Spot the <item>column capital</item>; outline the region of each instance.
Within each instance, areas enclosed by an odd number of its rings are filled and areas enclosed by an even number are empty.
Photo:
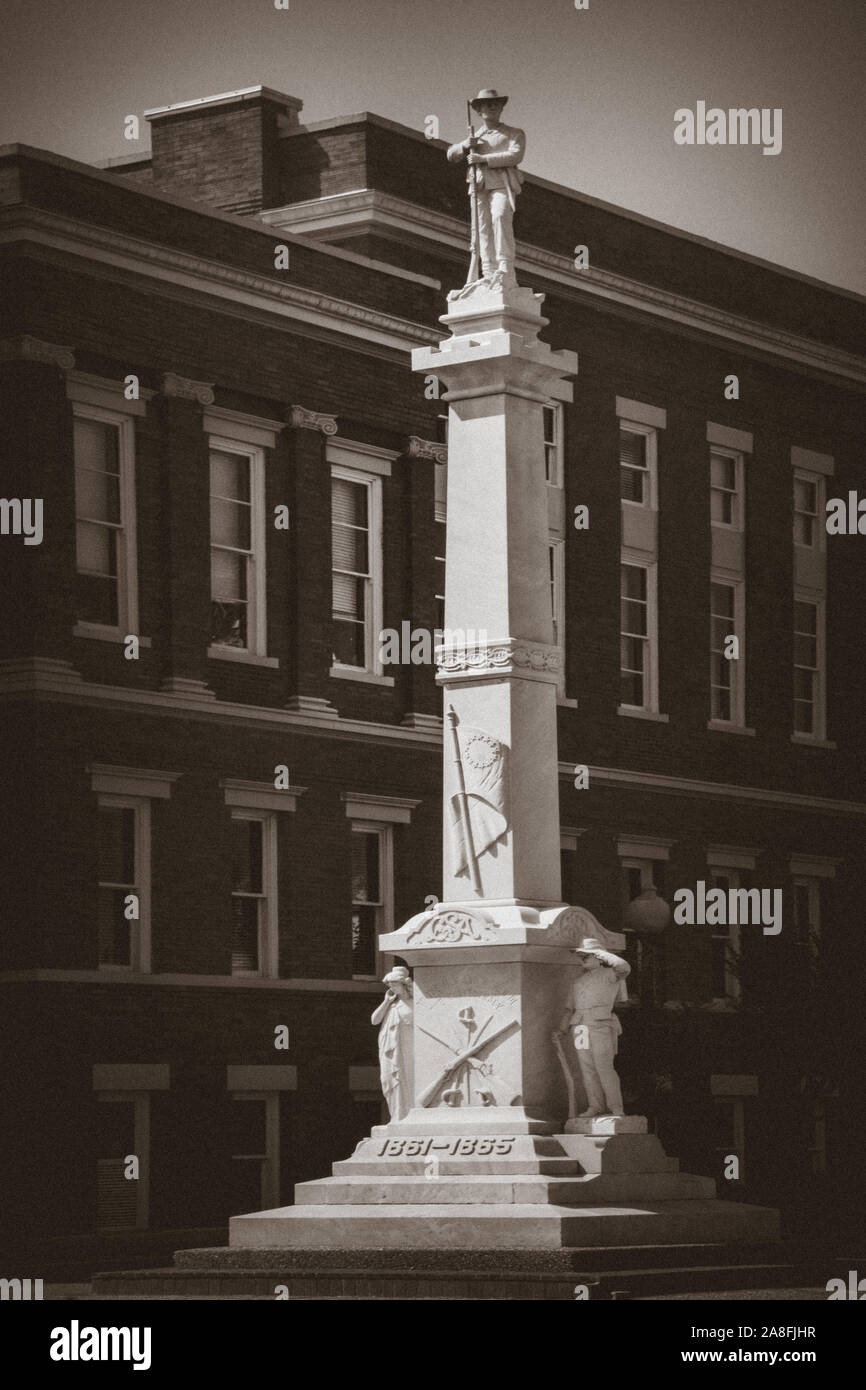
[[[413,458],[428,459],[438,464],[446,464],[448,457],[447,445],[442,442],[424,439],[412,434],[409,438],[408,456]]]
[[[299,405],[291,405],[290,410],[290,423],[293,427],[314,430],[318,431],[328,436],[333,436],[338,432],[337,420],[335,416],[313,411]]]
[[[75,366],[75,358],[71,347],[50,343],[26,334],[10,337],[0,340],[0,363],[21,360],[57,366],[66,371],[72,370]]]
[[[215,400],[212,383],[205,383],[181,376],[172,372],[166,372],[163,376],[162,392],[165,396],[196,401],[203,405],[212,405]]]

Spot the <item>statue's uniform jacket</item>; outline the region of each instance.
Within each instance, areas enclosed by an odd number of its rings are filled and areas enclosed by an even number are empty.
[[[477,171],[476,185],[481,191],[490,192],[499,189],[506,189],[512,210],[523,183],[523,176],[518,166],[525,154],[526,139],[524,130],[502,124],[498,129],[489,130],[483,125],[476,135],[477,144],[475,153],[487,157],[484,165],[472,166]],[[468,154],[469,136],[465,140],[449,147],[447,157],[450,162],[458,162]]]
[[[619,989],[619,976],[609,966],[583,975],[575,983],[573,993],[574,1008],[569,1020],[570,1026],[587,1025],[591,1034],[594,1027],[610,1025],[615,1039],[623,1030],[619,1019],[612,1011]]]

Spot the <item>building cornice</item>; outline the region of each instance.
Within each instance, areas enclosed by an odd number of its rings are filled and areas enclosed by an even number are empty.
[[[866,384],[866,359],[819,342],[596,267],[575,270],[570,258],[524,242],[517,242],[517,268],[563,287],[573,297],[603,299],[624,309],[641,311],[688,329],[734,341],[743,346],[848,380]],[[465,253],[467,233],[464,221],[376,190],[364,189],[312,200],[269,211],[267,216],[272,227],[321,238],[340,230],[348,234],[363,228],[386,233],[419,236]]]
[[[438,343],[441,331],[317,291],[292,284],[278,283],[268,277],[81,222],[39,209],[18,206],[0,209],[0,244],[22,242],[75,256],[118,271],[139,275],[276,316],[283,322],[307,324],[365,342],[405,352],[414,347]]]
[[[196,716],[204,720],[239,726],[275,727],[313,735],[397,747],[436,748],[442,745],[442,730],[377,723],[322,714],[218,701],[202,697],[174,695],[170,692],[124,688],[85,681],[73,668],[56,660],[20,658],[0,663],[0,704],[32,697],[46,703],[74,704],[179,717],[186,720]],[[603,785],[623,785],[647,791],[773,805],[785,809],[866,817],[866,803],[819,797],[774,789],[647,773],[629,769],[589,767],[590,780]],[[574,773],[573,762],[559,762],[559,777],[572,781]]]

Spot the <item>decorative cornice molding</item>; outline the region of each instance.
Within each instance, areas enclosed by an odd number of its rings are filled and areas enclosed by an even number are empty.
[[[177,286],[227,299],[248,309],[275,314],[293,324],[307,323],[372,344],[405,352],[412,347],[437,344],[441,331],[317,291],[275,280],[268,277],[115,232],[111,232],[41,209],[18,206],[0,209],[0,242],[22,241],[94,260],[105,266],[144,275]]]
[[[293,427],[316,430],[328,436],[336,435],[338,429],[337,420],[335,416],[313,411],[299,405],[292,405],[290,412],[290,422]]]
[[[448,679],[465,674],[475,677],[487,673],[499,675],[512,673],[516,675],[555,680],[560,667],[561,649],[556,646],[538,643],[528,643],[521,639],[507,638],[498,640],[464,645],[443,644],[435,649],[438,679]]]
[[[431,460],[438,464],[447,464],[448,453],[446,444],[436,441],[427,440],[412,434],[409,439],[408,455],[412,457]]]
[[[611,785],[620,785],[684,796],[696,796],[752,802],[816,813],[836,812],[853,816],[866,816],[866,803],[809,795],[762,787],[723,783],[693,778],[684,778],[621,768],[610,768],[589,766],[590,781]],[[560,761],[558,766],[559,776],[571,780],[574,774],[574,764]]]
[[[205,383],[181,376],[173,372],[167,372],[163,374],[162,394],[170,397],[193,400],[204,406],[213,405],[215,398],[213,388],[213,383]]]
[[[47,342],[26,334],[0,340],[0,363],[21,360],[57,366],[63,370],[69,371],[75,368],[75,357],[71,348]]]
[[[570,258],[524,242],[517,242],[517,269],[544,276],[568,288],[574,295],[588,294],[673,321],[687,327],[733,340],[747,346],[850,380],[866,384],[866,361],[864,357],[812,340],[594,266],[576,271]],[[367,189],[293,205],[281,210],[280,227],[311,236],[342,227],[369,226],[419,236],[464,252],[468,233],[463,220],[430,210],[393,195]]]

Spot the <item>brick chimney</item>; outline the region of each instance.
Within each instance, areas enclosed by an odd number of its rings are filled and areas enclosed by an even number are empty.
[[[177,192],[239,214],[260,212],[264,208],[278,206],[281,202],[279,136],[298,127],[302,101],[261,85],[249,88],[145,111],[152,128],[152,178],[154,187],[167,192]]]

